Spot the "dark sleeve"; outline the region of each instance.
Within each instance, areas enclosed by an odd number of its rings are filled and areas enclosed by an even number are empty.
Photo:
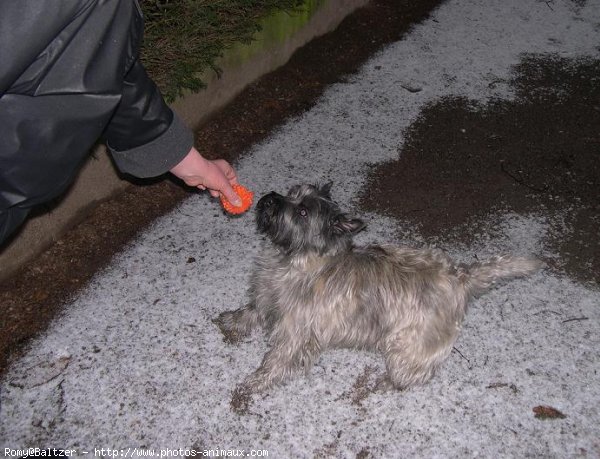
[[[154,82],[149,78],[140,62],[136,61],[126,76],[123,86],[121,100],[104,134],[109,149],[117,166],[121,171],[137,177],[152,177],[166,173],[183,159],[193,146],[193,133],[166,104]]]

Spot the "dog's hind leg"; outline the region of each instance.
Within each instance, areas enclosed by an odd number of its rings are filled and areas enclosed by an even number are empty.
[[[384,389],[392,387],[401,390],[427,382],[434,375],[435,371],[445,359],[451,350],[451,346],[445,345],[440,346],[433,349],[425,349],[421,343],[411,342],[397,338],[392,344],[388,345],[384,352],[387,374],[385,379],[378,384],[378,388]]]

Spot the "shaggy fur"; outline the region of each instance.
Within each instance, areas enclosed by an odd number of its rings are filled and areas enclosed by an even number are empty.
[[[270,240],[257,260],[250,291],[251,302],[241,309],[223,313],[215,320],[228,341],[235,342],[260,325],[268,332],[271,346],[258,369],[246,379],[243,387],[252,392],[262,391],[284,380],[300,369],[309,370],[322,351],[334,347],[362,348],[380,351],[385,359],[387,375],[381,386],[402,389],[426,382],[451,351],[461,328],[469,299],[491,287],[497,280],[529,275],[541,267],[537,260],[507,256],[496,256],[482,263],[456,265],[442,250],[405,248],[388,245],[360,247],[353,246],[351,237],[365,226],[361,220],[347,217],[330,197],[330,186],[299,185],[292,188],[286,197],[272,192],[257,203],[257,227]]]

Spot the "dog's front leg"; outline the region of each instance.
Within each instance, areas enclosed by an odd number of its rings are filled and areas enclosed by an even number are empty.
[[[237,343],[244,337],[249,335],[253,328],[259,325],[259,316],[256,308],[253,303],[250,303],[245,306],[235,311],[227,311],[222,313],[215,319],[212,320],[220,329],[224,337],[224,341],[231,343]]]
[[[307,372],[321,353],[321,348],[315,336],[309,331],[303,331],[289,324],[289,328],[283,320],[273,331],[271,338],[272,344],[271,348],[264,357],[260,367],[245,380],[243,386],[251,392],[260,392],[282,382],[301,369]]]

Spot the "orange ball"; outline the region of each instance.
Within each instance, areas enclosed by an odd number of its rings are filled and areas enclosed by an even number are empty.
[[[254,193],[243,186],[238,184],[233,185],[233,189],[240,198],[243,203],[239,206],[234,206],[221,194],[220,198],[222,206],[228,213],[236,215],[241,214],[248,210],[251,206],[253,202],[253,197]]]

